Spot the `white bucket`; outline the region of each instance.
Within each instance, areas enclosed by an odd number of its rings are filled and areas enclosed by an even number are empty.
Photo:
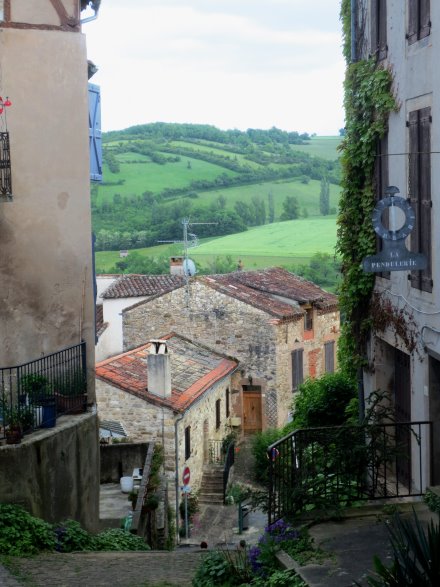
[[[124,493],[128,493],[132,491],[133,489],[133,479],[132,476],[120,477],[121,491]]]

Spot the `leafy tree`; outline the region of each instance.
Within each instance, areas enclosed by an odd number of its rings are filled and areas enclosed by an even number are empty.
[[[109,273],[119,273],[150,274],[155,275],[168,273],[169,269],[169,259],[166,257],[151,257],[143,256],[138,252],[134,251],[122,260],[117,262],[114,267],[110,269]]]
[[[301,265],[290,269],[291,271],[304,278],[315,283],[321,287],[334,289],[339,281],[340,277],[341,264],[335,257],[327,253],[319,253],[314,254],[309,264],[307,265]]]
[[[200,270],[200,274],[221,274],[230,273],[237,270],[237,262],[233,260],[231,254],[226,256],[217,256],[211,261],[207,263],[206,267]]]
[[[266,215],[265,202],[261,198],[257,196],[253,196],[251,200],[254,209],[255,217],[255,225],[257,226],[264,225],[266,221]]]
[[[269,223],[273,223],[275,219],[275,211],[274,198],[272,192],[269,192],[268,197],[268,221]]]
[[[283,211],[280,217],[281,221],[295,219],[299,217],[299,204],[297,198],[293,196],[287,196],[283,203]]]
[[[254,224],[254,217],[251,209],[249,205],[245,202],[239,200],[234,203],[234,209],[236,213],[240,218],[245,225],[250,226]]]
[[[313,379],[307,379],[304,383],[300,385],[298,393],[292,406],[293,412],[293,421],[291,425],[291,429],[327,426],[337,426],[345,424],[347,417],[345,410],[351,400],[355,397],[357,392],[352,380],[344,374],[338,372],[336,373],[328,373],[319,378]]]
[[[320,197],[320,213],[323,215],[328,215],[330,211],[330,198],[329,183],[327,178],[323,177],[321,180]]]

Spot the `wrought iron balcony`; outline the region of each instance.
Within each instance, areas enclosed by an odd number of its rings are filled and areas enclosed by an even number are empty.
[[[19,428],[22,434],[33,431],[38,428],[46,428],[54,426],[57,416],[65,414],[77,414],[85,411],[87,399],[86,360],[86,342],[82,343],[18,366],[0,368],[0,439],[5,437],[12,428]]]

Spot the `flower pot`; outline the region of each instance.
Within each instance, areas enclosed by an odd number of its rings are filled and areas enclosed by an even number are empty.
[[[41,428],[48,428],[55,427],[56,423],[56,404],[54,400],[52,403],[47,402],[42,408],[42,417]]]
[[[13,444],[17,444],[21,443],[22,436],[22,432],[21,427],[17,426],[13,426],[6,430],[5,433],[6,440],[6,444],[12,445]]]
[[[64,395],[59,393],[55,393],[55,397],[57,409],[57,414],[79,414],[85,412],[86,400],[86,394],[72,395]]]

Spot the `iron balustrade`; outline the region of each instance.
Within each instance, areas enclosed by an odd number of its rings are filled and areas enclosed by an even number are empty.
[[[208,449],[209,463],[212,464],[218,464],[220,465],[224,463],[225,459],[225,453],[223,440],[209,440],[209,451]]]
[[[357,501],[416,496],[423,495],[425,487],[429,485],[431,444],[432,440],[432,422],[422,421],[348,427],[333,427],[302,429],[296,430],[269,446],[267,453],[269,465],[269,500],[268,523],[272,523],[286,516],[296,515],[314,509],[329,509],[350,504]]]
[[[41,411],[48,405],[55,406],[57,415],[83,412],[86,407],[87,390],[86,369],[86,342],[66,348],[33,361],[16,366],[0,368],[0,438],[4,437],[8,422],[18,418],[24,431],[28,432],[44,425],[42,421]]]
[[[229,478],[230,468],[234,465],[235,457],[235,445],[233,441],[228,445],[225,457],[223,475],[223,503],[227,502],[226,501],[226,492]]]

